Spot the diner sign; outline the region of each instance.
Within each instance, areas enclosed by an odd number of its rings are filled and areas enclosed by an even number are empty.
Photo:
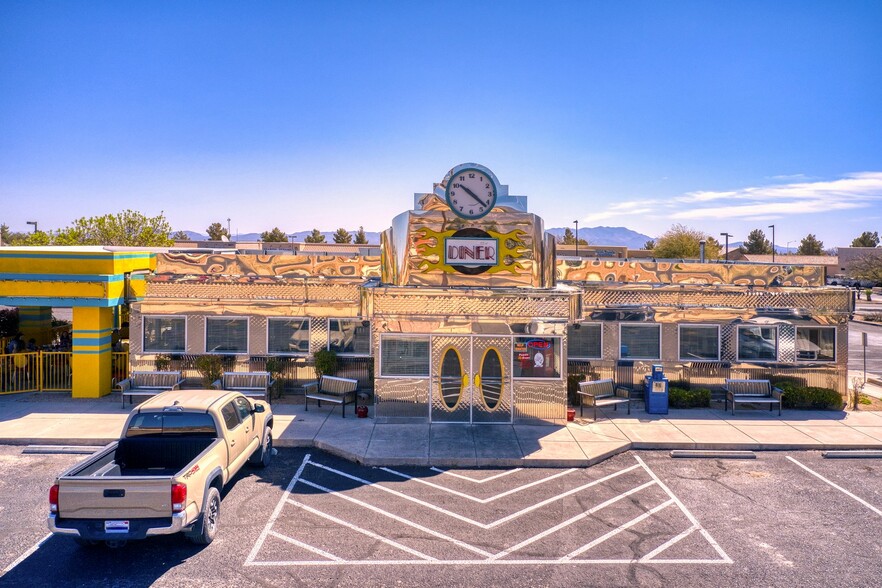
[[[492,239],[447,237],[445,241],[445,263],[454,266],[495,266],[498,262],[498,240]]]

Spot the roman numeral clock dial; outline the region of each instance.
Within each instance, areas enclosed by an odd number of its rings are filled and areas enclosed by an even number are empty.
[[[464,219],[477,219],[481,218],[490,212],[496,203],[498,193],[495,180],[486,172],[476,168],[465,167],[457,170],[451,175],[446,188],[446,194],[447,202],[453,212]]]

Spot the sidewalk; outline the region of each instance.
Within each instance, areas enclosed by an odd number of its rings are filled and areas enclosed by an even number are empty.
[[[802,450],[849,449],[882,449],[882,411],[810,411],[784,410],[782,417],[764,409],[741,409],[733,416],[720,408],[673,410],[667,415],[648,415],[638,401],[628,416],[625,410],[599,412],[598,422],[578,417],[566,426],[538,425],[380,424],[372,418],[357,419],[350,406],[345,419],[340,417],[340,408],[310,406],[308,413],[301,404],[274,403],[274,434],[276,447],[314,447],[369,466],[429,465],[443,467],[587,467],[629,449]],[[121,408],[118,394],[94,400],[74,400],[63,394],[35,393],[0,397],[0,444],[79,445],[103,445],[118,437],[130,408]],[[882,388],[875,386],[874,390],[882,395]]]

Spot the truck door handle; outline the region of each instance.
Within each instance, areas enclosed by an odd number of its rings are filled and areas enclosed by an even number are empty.
[[[107,498],[120,498],[125,497],[125,489],[104,489],[103,496]]]
[[[230,443],[231,446],[234,446],[235,444],[235,440],[231,440]]]

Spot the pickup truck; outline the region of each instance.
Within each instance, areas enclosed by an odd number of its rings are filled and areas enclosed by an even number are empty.
[[[268,466],[273,455],[272,432],[273,417],[269,406],[233,391],[213,390],[175,390],[159,394],[141,403],[127,418],[121,438],[65,471],[56,480],[49,493],[50,510],[48,525],[52,533],[75,537],[80,544],[93,545],[103,541],[112,547],[120,546],[128,540],[182,532],[194,543],[207,545],[214,539],[218,528],[222,488],[248,461],[258,467]]]

